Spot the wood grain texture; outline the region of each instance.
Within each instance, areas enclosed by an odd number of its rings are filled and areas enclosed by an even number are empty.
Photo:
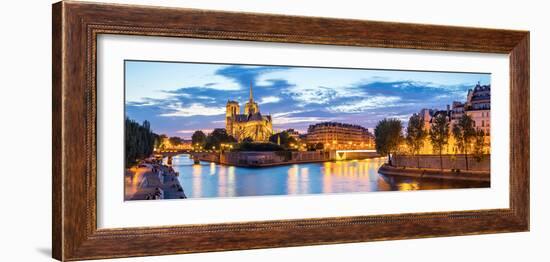
[[[529,165],[530,125],[529,100],[530,92],[529,88],[530,80],[529,33],[526,33],[524,38],[519,42],[510,53],[510,102],[511,100],[510,119],[510,160],[510,174],[511,196],[510,200],[511,209],[515,210],[517,218],[521,218],[528,228],[529,224],[529,184],[530,180],[529,177],[530,169]]]
[[[53,5],[52,86],[53,114],[52,123],[53,221],[53,257],[60,260],[74,260],[228,250],[399,239],[525,231],[529,229],[529,32],[520,31],[367,21],[222,12],[201,10],[71,2],[60,2]],[[119,34],[276,42],[432,50],[501,53],[510,54],[511,118],[510,208],[506,209],[310,219],[258,222],[113,229],[98,229],[96,222],[96,104],[96,43],[98,34]]]
[[[52,9],[52,63],[52,153],[52,184],[52,257],[61,257],[62,251],[63,236],[62,232],[63,230],[62,226],[63,220],[62,208],[63,198],[61,165],[62,119],[61,99],[62,97],[61,93],[62,59],[62,43],[63,43],[61,30],[62,26],[61,20],[61,5],[54,5]]]

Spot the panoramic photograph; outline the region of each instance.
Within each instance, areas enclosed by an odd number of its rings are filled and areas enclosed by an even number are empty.
[[[339,68],[270,65],[258,65],[126,60],[124,64],[125,98],[125,142],[124,197],[125,201],[140,200],[182,199],[358,193],[398,191],[469,189],[490,187],[490,141],[491,75],[486,73]]]

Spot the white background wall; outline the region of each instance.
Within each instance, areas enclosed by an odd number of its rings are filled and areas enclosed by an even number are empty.
[[[123,261],[288,261],[297,259],[319,261],[393,261],[397,260],[426,261],[548,261],[548,255],[545,249],[550,241],[550,214],[548,210],[550,177],[544,163],[548,163],[546,150],[549,146],[548,131],[547,103],[550,93],[545,77],[549,69],[550,28],[544,25],[549,22],[545,1],[423,1],[390,0],[378,1],[305,1],[289,0],[247,1],[243,0],[221,1],[206,0],[198,1],[137,1],[120,1],[115,2],[150,4],[224,10],[349,18],[529,30],[531,31],[531,193],[531,233],[522,233],[423,239],[291,248],[284,248],[128,259]],[[0,202],[0,261],[48,261],[51,254],[51,79],[51,1],[30,1],[5,1],[0,10],[1,28],[0,69],[0,147]]]

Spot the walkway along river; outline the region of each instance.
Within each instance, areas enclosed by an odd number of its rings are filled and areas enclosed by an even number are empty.
[[[173,169],[179,173],[179,180],[188,198],[230,197],[245,196],[284,195],[334,193],[369,192],[460,188],[487,187],[487,183],[418,179],[420,178],[404,178],[400,179],[387,177],[378,173],[378,169],[387,159],[381,158],[358,160],[335,161],[318,163],[297,164],[256,168],[228,166],[202,161],[198,164],[194,164],[192,159],[186,154],[182,154],[173,157],[172,164]]]

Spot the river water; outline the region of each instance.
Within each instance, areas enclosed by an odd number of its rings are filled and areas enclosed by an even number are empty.
[[[173,157],[172,166],[180,174],[178,178],[188,198],[234,197],[247,196],[285,195],[308,194],[393,191],[485,187],[486,185],[475,183],[454,182],[439,180],[413,179],[397,179],[378,174],[378,168],[385,162],[385,158],[328,162],[320,163],[297,164],[271,167],[253,168],[226,166],[202,161],[198,164],[194,164],[187,154],[183,154]]]

